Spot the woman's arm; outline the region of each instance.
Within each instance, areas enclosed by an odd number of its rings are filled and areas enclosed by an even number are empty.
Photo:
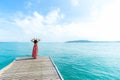
[[[35,38],[34,38],[30,41],[34,42]]]
[[[37,41],[40,41],[40,39],[37,39]]]

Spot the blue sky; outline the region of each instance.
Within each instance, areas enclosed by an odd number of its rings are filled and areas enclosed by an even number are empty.
[[[7,41],[14,41],[18,42],[29,41],[33,38],[36,37],[40,38],[42,42],[62,42],[70,40],[78,40],[80,39],[85,40],[106,41],[116,41],[120,40],[120,30],[119,32],[120,26],[120,1],[118,0],[1,0],[0,3],[0,42]]]

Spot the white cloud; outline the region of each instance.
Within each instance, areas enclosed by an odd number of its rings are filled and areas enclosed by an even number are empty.
[[[60,14],[60,9],[59,8],[50,12],[45,16],[43,16],[37,12],[34,12],[32,16],[25,16],[27,17],[20,19],[22,18],[16,18],[15,21],[18,26],[23,29],[24,32],[29,36],[33,37],[37,36],[41,36],[42,37],[43,35],[45,40],[46,38],[45,37],[55,38],[55,36],[58,36],[53,33],[56,33],[57,34],[55,30],[54,32],[53,29],[54,29],[56,25],[54,24],[57,24],[58,21],[63,18],[63,14],[61,12]]]
[[[82,22],[77,23],[79,22],[75,22],[71,25],[67,25],[70,27],[67,29],[66,30],[70,30],[68,31],[67,31],[68,33],[71,29],[71,33],[73,33],[70,35],[74,34],[75,36],[77,35],[79,36],[75,38],[79,38],[87,39],[96,40],[120,40],[120,30],[119,32],[120,28],[120,8],[119,10],[120,6],[120,1],[118,0],[111,0],[113,1],[108,1],[107,3],[104,1],[102,2],[104,5],[99,6],[99,8],[96,6],[94,6],[94,7],[90,14],[89,21],[90,22],[86,22],[80,23]],[[99,4],[98,2],[97,4]]]
[[[80,0],[71,0],[72,7],[73,5],[75,7],[80,5]]]
[[[9,20],[5,18],[0,18],[0,24],[1,22],[0,26],[2,24],[14,24],[14,22]]]
[[[102,3],[105,4],[98,7],[94,7],[90,14],[89,21],[85,22],[77,21],[78,22],[73,21],[73,23],[69,23],[62,25],[56,25],[59,27],[55,28],[52,28],[52,30],[55,34],[59,36],[60,35],[61,40],[66,41],[66,40],[83,39],[93,40],[110,41],[115,41],[120,40],[120,14],[119,16],[120,12],[120,1],[118,0],[114,0],[107,2],[107,3],[103,1]],[[98,2],[97,4],[99,4]]]
[[[43,18],[44,20],[43,16],[39,15],[39,13],[35,12],[34,11],[33,16],[27,16],[23,19],[16,19],[15,21],[17,25],[21,27],[24,31],[25,33],[30,34],[39,33],[40,31],[41,29],[42,31],[43,23]]]
[[[37,6],[40,5],[41,0],[26,0],[25,3],[26,1],[25,6],[26,9],[31,9],[35,8],[36,4]]]
[[[30,9],[32,6],[32,2],[28,1],[30,2],[27,2],[25,7],[26,9]]]
[[[64,18],[63,14],[60,14],[60,9],[59,8],[57,9],[52,11],[48,13],[48,14],[45,18],[45,23],[48,24],[53,24],[57,22],[58,21],[60,21],[58,20]]]
[[[16,19],[16,23],[30,36],[32,35],[33,38],[34,34],[36,35],[38,35],[45,41],[62,41],[78,39],[98,40],[120,40],[120,20],[120,1],[118,0],[113,0],[106,2],[102,1],[101,3],[97,2],[96,2],[95,6],[93,3],[93,7],[90,13],[89,12],[90,16],[88,17],[88,21],[84,22],[79,21],[75,22],[74,19],[72,23],[68,23],[64,22],[63,24],[58,24],[59,20],[60,20],[65,17],[61,14],[60,9],[57,9],[50,12],[45,16],[43,16],[37,12],[34,12],[33,16],[27,16],[23,19]],[[97,4],[98,4],[100,5],[98,8]],[[103,2],[103,6],[102,4]],[[77,5],[77,2],[76,3]]]

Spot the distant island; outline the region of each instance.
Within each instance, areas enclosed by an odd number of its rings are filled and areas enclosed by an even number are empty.
[[[88,40],[75,40],[73,41],[66,41],[66,43],[74,43],[85,42],[92,42]]]
[[[75,40],[71,41],[67,41],[64,43],[112,43],[110,42],[114,43],[112,42],[116,43],[120,42],[120,41],[95,41],[83,40]]]

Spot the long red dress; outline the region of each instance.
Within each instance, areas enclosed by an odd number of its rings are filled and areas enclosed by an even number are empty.
[[[32,55],[33,58],[37,58],[38,52],[38,48],[37,44],[34,44],[33,48]]]

